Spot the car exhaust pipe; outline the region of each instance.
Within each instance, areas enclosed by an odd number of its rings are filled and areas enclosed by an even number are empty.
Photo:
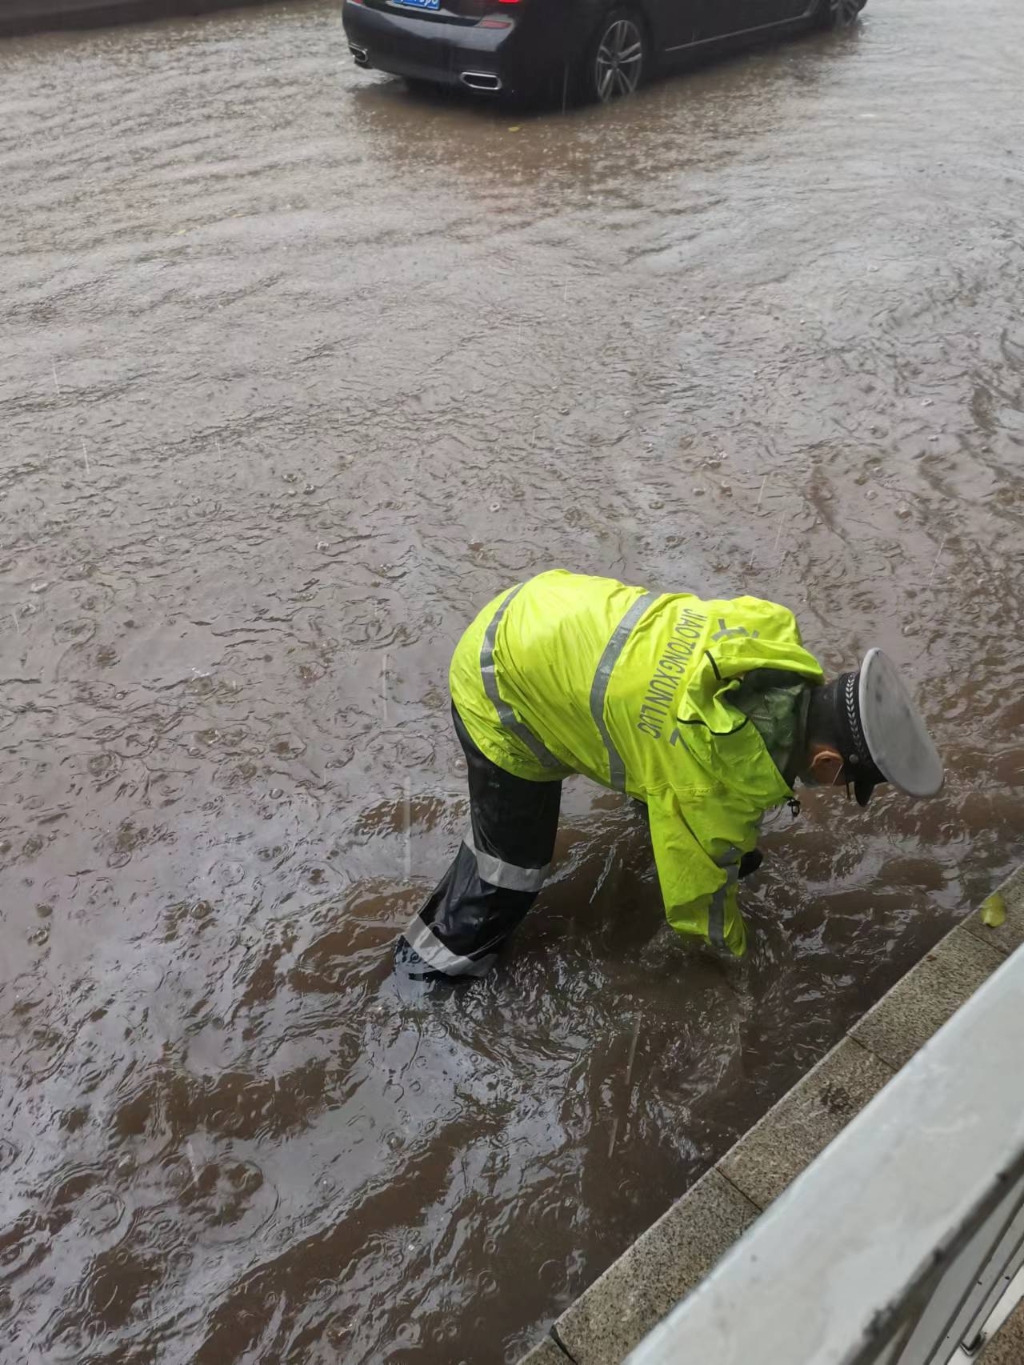
[[[349,48],[351,54],[356,64],[361,67],[369,67],[368,55],[367,50],[350,43]]]
[[[472,90],[490,93],[498,93],[502,88],[502,82],[496,74],[470,71],[461,72],[460,81]]]

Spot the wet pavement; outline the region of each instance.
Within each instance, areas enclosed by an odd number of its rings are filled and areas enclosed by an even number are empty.
[[[859,33],[802,40],[653,86],[627,106],[540,117],[412,97],[396,82],[351,67],[335,10],[295,6],[0,45],[0,432],[0,734],[4,780],[0,826],[0,1304],[7,1362],[497,1365],[511,1359],[1022,855],[1024,287],[1020,6],[1013,0],[872,0]],[[499,587],[554,564],[672,588],[772,596],[796,608],[808,642],[836,669],[879,642],[912,674],[951,770],[945,795],[926,807],[884,796],[867,815],[826,794],[772,820],[766,868],[746,896],[754,943],[748,964],[729,973],[682,950],[663,926],[643,825],[616,796],[569,784],[555,880],[495,974],[465,991],[421,994],[390,979],[387,946],[453,851],[466,816],[445,691],[447,656],[463,624]]]

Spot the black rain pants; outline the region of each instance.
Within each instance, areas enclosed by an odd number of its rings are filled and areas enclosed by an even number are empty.
[[[531,908],[544,883],[552,859],[558,822],[561,791],[561,781],[534,782],[514,776],[494,764],[476,747],[453,704],[454,725],[466,756],[472,824],[445,876],[405,930],[395,949],[396,964],[409,975],[420,978],[480,977],[492,967],[500,949]]]

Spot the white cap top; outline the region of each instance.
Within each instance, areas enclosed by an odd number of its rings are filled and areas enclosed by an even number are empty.
[[[929,735],[924,721],[895,664],[880,648],[868,651],[860,669],[858,699],[859,719],[864,738],[873,760],[886,779],[907,794],[916,797],[932,797],[941,790],[944,779],[943,763]]]

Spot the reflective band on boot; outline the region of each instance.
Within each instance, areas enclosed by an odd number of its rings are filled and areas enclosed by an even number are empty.
[[[431,928],[416,914],[404,931],[404,936],[409,945],[428,966],[449,976],[480,976],[486,973],[496,960],[496,954],[489,954],[478,960],[452,953],[440,940]]]
[[[477,848],[475,844],[472,829],[469,829],[463,841],[466,847],[475,857],[478,873],[482,881],[492,886],[503,889],[531,893],[540,892],[550,870],[550,864],[540,868],[525,868],[502,860]]]

